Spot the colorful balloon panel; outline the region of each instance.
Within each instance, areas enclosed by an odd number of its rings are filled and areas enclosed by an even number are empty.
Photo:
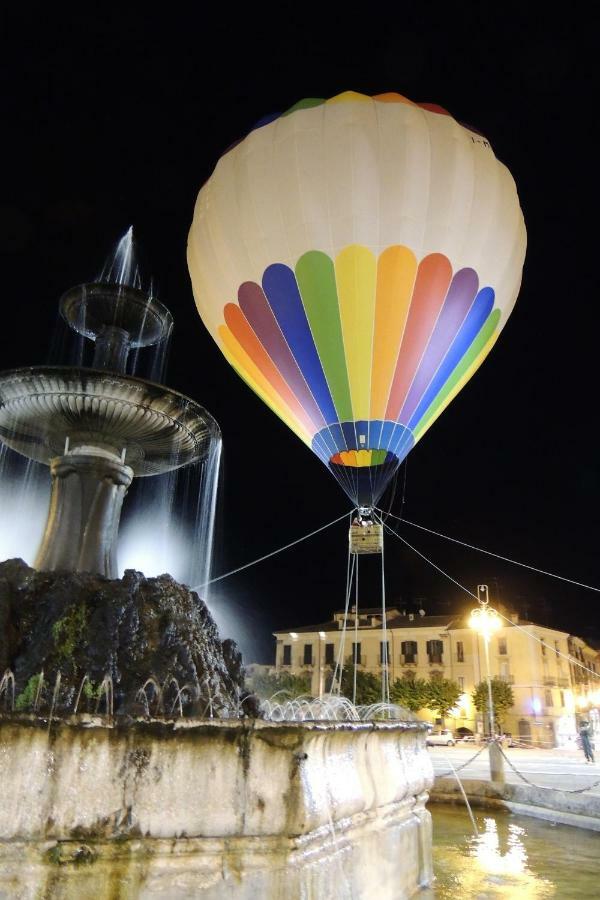
[[[488,355],[517,298],[525,249],[525,229],[514,183],[507,169],[496,159],[487,140],[432,104],[415,104],[397,93],[370,97],[349,92],[328,100],[308,99],[277,117],[266,117],[252,133],[226,153],[199,194],[188,246],[188,259],[197,305],[204,322],[237,372],[329,468],[355,503],[374,505],[397,467]]]
[[[293,269],[275,263],[264,272],[261,285],[247,282],[238,289],[238,304],[226,304],[221,335],[248,384],[268,389],[271,405],[305,441],[308,434],[312,449],[334,473],[354,500],[363,504],[373,503],[408,452],[454,384],[475,347],[480,357],[492,344],[499,316],[493,317],[494,291],[488,287],[480,289],[474,269],[463,269],[453,274],[448,260],[442,254],[433,254],[413,265],[414,254],[405,247],[386,248],[378,260],[368,248],[351,245],[330,261],[321,251],[308,251]],[[411,275],[412,291],[401,290],[402,304],[390,303],[390,296],[398,287],[399,271],[390,261],[403,261]],[[383,352],[388,334],[394,335],[394,351]]]

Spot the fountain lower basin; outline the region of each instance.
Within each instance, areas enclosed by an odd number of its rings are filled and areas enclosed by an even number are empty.
[[[219,435],[218,426],[210,414],[198,404],[170,388],[141,379],[103,370],[51,367],[34,367],[0,373],[0,441],[28,458],[49,465],[52,459],[64,453],[67,441],[72,449],[78,445],[102,447],[119,454],[137,477],[161,474],[195,462],[206,454],[210,440]]]
[[[23,897],[50,896],[104,899],[112,897],[224,898],[274,900],[293,898],[397,898],[409,897],[431,879],[431,827],[425,804],[433,778],[421,723],[277,723],[237,720],[138,721],[126,728],[91,719],[45,725],[13,717],[0,721],[0,781],[4,798],[0,810],[0,895],[19,882]]]

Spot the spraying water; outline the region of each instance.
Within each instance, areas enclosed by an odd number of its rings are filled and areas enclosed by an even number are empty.
[[[132,225],[118,241],[112,253],[107,259],[97,278],[97,282],[125,285],[142,289],[142,279],[134,242],[133,226]]]
[[[32,565],[41,541],[48,509],[50,490],[47,468],[10,451],[5,445],[0,444],[0,560],[19,558]]]
[[[121,573],[128,569],[140,570],[148,577],[168,573],[181,582],[192,585],[204,585],[210,580],[219,479],[222,442],[219,437],[211,441],[206,458],[192,466],[149,479],[140,479],[132,488],[122,527],[119,548],[119,561]],[[199,591],[204,600],[208,600],[209,586]]]

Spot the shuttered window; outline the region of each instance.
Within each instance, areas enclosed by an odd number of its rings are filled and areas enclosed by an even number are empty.
[[[416,663],[417,659],[417,641],[402,641],[401,644],[402,663],[407,664]]]
[[[430,663],[434,663],[441,664],[443,660],[443,642],[440,640],[431,640],[427,642],[427,653]]]

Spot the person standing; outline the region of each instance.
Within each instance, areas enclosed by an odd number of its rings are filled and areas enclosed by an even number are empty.
[[[579,733],[581,741],[581,745],[585,756],[586,762],[594,763],[594,757],[591,739],[591,727],[587,719],[580,722]]]

